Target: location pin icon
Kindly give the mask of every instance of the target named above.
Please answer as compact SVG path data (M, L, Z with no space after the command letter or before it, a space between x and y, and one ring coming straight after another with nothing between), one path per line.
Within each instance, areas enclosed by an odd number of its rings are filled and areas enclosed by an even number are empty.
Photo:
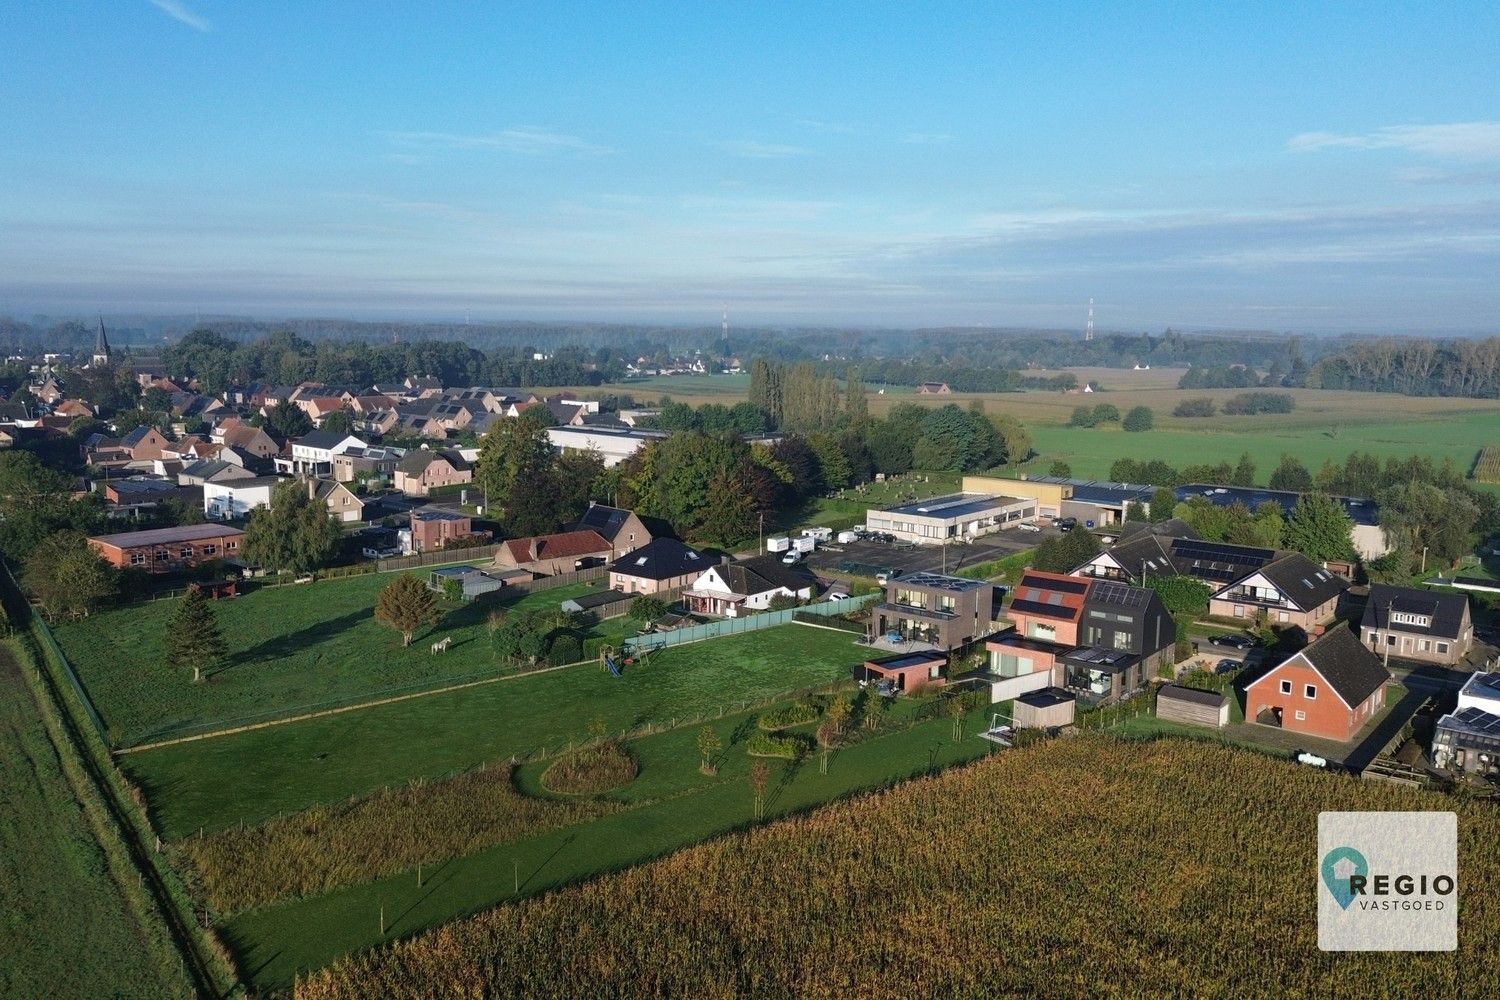
M1350 877L1354 875L1368 877L1369 865L1363 854L1354 848L1345 846L1331 850L1323 857L1320 868L1322 881L1340 907L1347 910L1355 896L1350 883Z

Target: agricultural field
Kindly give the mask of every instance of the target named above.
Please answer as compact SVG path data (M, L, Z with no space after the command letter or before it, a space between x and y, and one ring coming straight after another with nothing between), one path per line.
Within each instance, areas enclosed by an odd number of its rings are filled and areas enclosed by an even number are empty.
M1489 444L1482 447L1472 469L1472 477L1476 482L1486 484L1500 484L1500 445Z
M178 602L170 599L120 608L56 626L55 635L78 674L116 746L128 746L185 733L221 728L243 721L291 716L303 711L501 672L486 630L487 615L496 608L555 607L562 600L594 590L591 583L540 591L503 602L481 601L460 605L442 602L446 618L430 633L421 634L405 649L398 634L373 620L376 595L396 574L369 574L300 585L261 588L214 605L229 648L228 658L199 684L162 663L163 636ZM642 624L627 616L596 623L590 634L615 642L638 631ZM430 639L452 635L452 647L443 655L431 655Z
M1500 818L1490 805L1333 776L1249 752L1168 739L1147 743L1083 736L1000 754L965 768L719 839L644 866L496 909L340 962L299 982L298 1000L342 1000L370 996L643 994L673 996L919 996L1068 995L1272 997L1344 995L1500 995L1500 860L1494 853ZM1325 953L1318 950L1311 900L1317 817L1321 810L1456 810L1464 891L1458 953Z
M30 693L9 648L0 648L0 816L0 974L0 997L90 998L103 996L186 997L188 990L175 962L166 970L154 961L134 915L108 871L105 858L75 799Z
M486 684L348 712L122 755L120 765L146 795L157 827L169 840L244 823L253 825L279 815L367 794L378 788L455 774L485 763L585 739L596 724L611 732L661 725L719 711L726 703L760 701L784 692L842 680L864 656L848 633L794 624L661 650L619 678L589 665L515 676Z
M1278 390L1293 396L1296 406L1292 413L1183 419L1170 416L1175 406L1185 399L1207 397L1220 404L1247 389L1176 389L1182 369L1133 370L1082 368L1069 370L1083 382L1098 379L1104 391L1088 395L1033 390L1011 393L957 393L940 397L869 390L869 411L878 417L900 402L937 406L953 403L965 407L979 399L991 414L1008 413L1021 419L1032 433L1039 456L1026 471L1045 473L1053 460L1067 461L1077 477L1105 478L1115 458L1161 459L1178 466L1251 453L1263 484L1283 452L1292 452L1314 471L1327 457L1341 461L1350 451L1366 451L1381 456L1429 455L1436 459L1451 458L1460 469L1469 470L1479 449L1500 437L1500 401L1308 389ZM1126 434L1115 425L1104 428L1067 428L1074 407L1110 402L1124 412L1137 404L1152 407L1157 421L1153 432ZM738 390L722 376L711 379L687 379L671 395L681 403L735 402L749 390ZM654 398L657 379L630 383L636 399ZM713 392L694 391L695 382L715 385ZM1058 372L1029 372L1044 377Z
M723 742L712 777L699 772L698 725L631 740L627 746L640 765L640 777L622 788L596 798L618 809L594 820L508 842L430 867L420 886L413 871L286 904L250 910L230 918L223 927L256 988L269 990L288 985L295 975L327 965L348 952L382 944L378 923L380 907L386 908L386 939L410 935L496 904L527 897L644 862L752 824L755 804L747 779L752 762L744 750L760 712L727 716L711 723ZM931 703L898 702L875 734L858 733L857 742L831 752L825 774L818 754L798 762L772 761L764 816L789 816L854 793L876 789L993 752L993 744L975 738L990 706L972 711L956 737L951 720ZM546 796L539 779L546 762L523 765L516 784L524 795Z

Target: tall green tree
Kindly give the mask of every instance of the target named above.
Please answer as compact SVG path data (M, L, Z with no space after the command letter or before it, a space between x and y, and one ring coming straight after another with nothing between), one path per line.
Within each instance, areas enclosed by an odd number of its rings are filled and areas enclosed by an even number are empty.
M180 602L176 611L168 622L164 645L168 664L179 669L192 667L194 683L202 680L204 670L218 663L227 654L227 644L210 599L200 590L190 590Z
M1248 452L1244 452L1240 457L1235 467L1232 478L1232 485L1242 487L1253 487L1255 483L1256 467Z
M1172 518L1177 504L1176 493L1169 487L1162 486L1154 490L1151 497L1149 507L1149 517L1152 522L1161 522Z
M869 418L868 403L863 382L858 367L851 367L846 374L845 401L845 410L851 425L857 428L864 426Z
M544 428L536 420L517 419L496 422L485 436L475 468L475 483L485 491L493 515L504 521L511 534L522 537L550 532L560 524L557 510L559 495L555 456ZM541 408L533 406L526 414Z
M1285 544L1315 561L1352 558L1355 554L1352 543L1353 523L1340 503L1325 495L1310 492L1299 498L1285 527Z
M118 584L116 571L98 555L81 532L74 530L60 530L42 539L28 557L21 579L22 587L54 618L85 616L98 609L115 596Z
M306 573L327 564L337 552L341 535L324 502L309 495L309 485L299 479L276 485L272 493L271 507L252 509L241 544L241 554L247 561L273 570Z
M434 626L442 619L435 595L417 575L401 573L380 591L373 614L377 621L401 634L404 647L409 646L416 631L420 628Z
M1283 454L1277 467L1272 473L1269 480L1269 487L1274 490L1281 490L1299 492L1307 492L1313 489L1312 477L1304 464L1293 455Z
M265 415L265 426L268 431L283 439L300 437L312 431L313 427L312 421L302 409L289 401L277 404L267 409Z

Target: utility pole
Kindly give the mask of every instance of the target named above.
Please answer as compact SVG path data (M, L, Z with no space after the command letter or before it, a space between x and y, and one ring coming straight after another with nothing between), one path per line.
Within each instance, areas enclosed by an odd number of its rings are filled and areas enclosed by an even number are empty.
M757 554L764 553L764 511L759 513L759 533Z
M1392 623L1393 601L1388 602L1387 617L1383 662L1383 666L1388 670L1389 664L1389 654L1391 646L1391 637L1390 632Z
M1422 552L1421 567L1419 572L1425 576L1425 564L1428 550L1428 546L1424 546Z

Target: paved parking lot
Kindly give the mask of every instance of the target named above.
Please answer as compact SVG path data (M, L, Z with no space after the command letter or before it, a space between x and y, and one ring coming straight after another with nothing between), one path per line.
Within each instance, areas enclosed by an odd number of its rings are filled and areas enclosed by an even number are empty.
M907 543L885 543L866 540L843 544L833 542L819 546L809 558L809 564L815 569L832 569L872 576L881 571L897 571L954 572L961 568L999 559L1034 546L1043 539L1058 534L1054 529L1044 529L1041 533L1022 532L1011 529L979 538L970 544L934 545L914 545Z

